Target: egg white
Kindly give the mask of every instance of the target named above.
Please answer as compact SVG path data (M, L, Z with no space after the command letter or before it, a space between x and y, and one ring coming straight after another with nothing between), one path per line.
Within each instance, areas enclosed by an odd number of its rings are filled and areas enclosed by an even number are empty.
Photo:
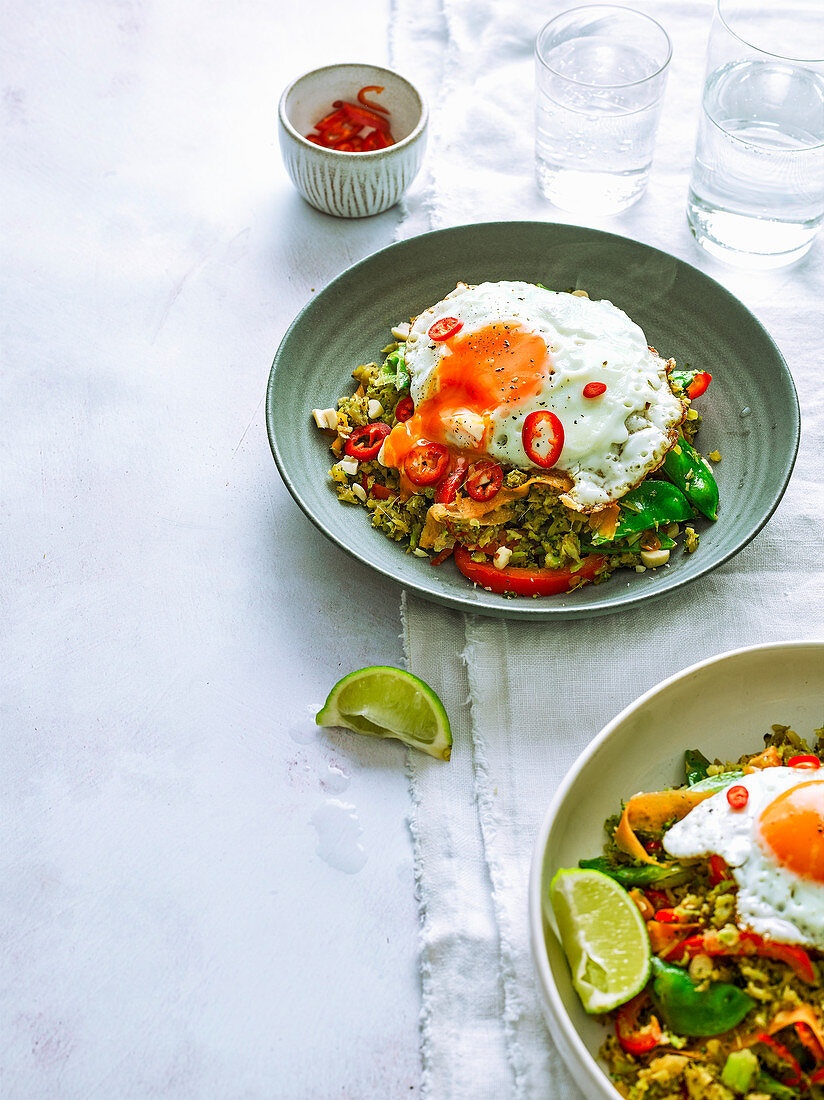
M643 330L612 303L544 289L525 282L486 282L473 287L461 284L450 295L415 318L406 345L406 362L410 373L412 398L417 407L435 384L435 374L446 348L428 338L429 327L442 317L456 317L462 324L461 336L494 324L510 324L541 336L547 344L555 370L541 392L512 411L501 409L493 411L491 432L477 415L456 416L445 426L447 440L457 446L481 449L502 463L535 470L522 444L522 427L527 414L545 408L557 414L564 428L564 446L556 467L570 476L574 485L562 498L570 507L589 512L616 501L658 467L675 440L686 409L669 387L664 360L649 349ZM592 380L606 383L606 393L594 399L583 398L583 387Z
M742 810L731 809L724 790L701 802L665 833L663 840L664 849L676 859L717 854L725 859L738 886L737 903L739 922L757 932L779 941L824 948L824 885L800 876L782 866L758 840L758 819L765 806L781 793L801 783L824 780L820 773L775 766L735 780L746 788L750 797Z

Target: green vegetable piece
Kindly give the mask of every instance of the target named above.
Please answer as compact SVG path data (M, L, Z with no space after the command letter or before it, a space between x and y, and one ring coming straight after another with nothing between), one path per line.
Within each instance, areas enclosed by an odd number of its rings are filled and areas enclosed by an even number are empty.
M706 459L701 455L679 434L678 442L668 451L663 464L663 470L666 475L684 494L690 503L711 521L716 521L719 499L719 489L712 470Z
M672 885L687 878L689 873L679 866L667 866L648 864L613 864L605 856L579 860L579 867L583 869L597 870L611 877L625 887L646 886L651 884Z
M707 791L716 792L724 789L742 777L744 773L740 770L733 770L704 778L692 785L691 790L696 791Z
M798 1091L797 1087L790 1087L778 1082L767 1073L761 1072L758 1076L756 1082L756 1091L765 1094L776 1097L780 1100L798 1100Z
M663 480L647 480L638 485L623 497L620 502L620 518L613 538L619 539L631 534L691 518L693 513L685 495L673 484ZM613 541L597 536L592 539L593 545L600 545L603 541Z
M638 554L640 547L637 542L633 545L624 540L601 543L597 545L597 552L600 554L623 554L633 552ZM676 542L665 535L659 534L658 537L661 543L661 549L671 549L676 546ZM588 545L594 550L596 545L594 541Z
M652 1000L667 1028L680 1035L691 1037L708 1037L721 1034L738 1025L754 1005L756 1001L737 986L724 982L713 982L703 991L694 983L685 969L665 962L654 956L652 960L653 982L651 992Z
M699 371L696 370L684 369L671 371L669 375L670 382L675 384L676 387L685 393Z
M698 749L689 749L685 751L685 768L687 781L690 787L702 780L707 778L707 770L710 762Z
M382 383L392 383L398 391L408 388L410 381L410 377L405 360L405 344L400 344L396 349L388 354L381 368L378 380Z
M748 1049L743 1049L729 1054L722 1071L721 1080L723 1084L735 1092L743 1094L751 1090L759 1071L759 1062L754 1053Z

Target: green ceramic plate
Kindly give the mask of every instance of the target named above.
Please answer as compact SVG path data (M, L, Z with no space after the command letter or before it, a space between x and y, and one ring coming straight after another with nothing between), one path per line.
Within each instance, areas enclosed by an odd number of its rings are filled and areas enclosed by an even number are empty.
M781 354L759 322L736 298L701 272L667 254L637 242L600 231L547 223L502 222L463 226L427 234L387 247L350 268L319 293L294 320L277 351L269 381L266 412L269 436L275 460L287 488L310 520L344 551L421 596L468 611L513 618L577 618L625 609L696 580L736 554L760 531L780 501L793 468L799 440L800 418L794 383ZM389 328L440 300L461 280L471 283L502 279L538 282L555 289L584 288L594 298L609 298L642 327L649 342L663 354L714 374L712 386L699 405L704 417L699 443L704 454L718 447L724 459L716 468L722 508L717 524L700 523L701 545L692 556L677 550L667 568L641 574L619 571L607 583L544 599L508 599L472 586L449 561L436 569L372 529L365 510L339 503L327 475L331 458L326 438L314 426L310 409L334 406L341 395L351 393L351 370L359 364L375 361L391 338Z

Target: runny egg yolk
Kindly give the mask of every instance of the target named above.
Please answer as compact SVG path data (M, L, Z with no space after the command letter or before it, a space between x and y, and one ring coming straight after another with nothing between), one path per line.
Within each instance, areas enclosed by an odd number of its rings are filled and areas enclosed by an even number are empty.
M758 833L763 844L773 854L780 865L802 877L824 884L824 781L811 781L796 785L776 797L763 809L759 818Z
M418 404L412 417L394 428L386 440L382 457L386 465L400 468L410 450L420 441L434 442L455 449L483 454L486 449L494 415L500 410L507 416L525 401L539 394L552 373L553 367L546 343L540 335L506 324L496 323L472 332L461 332L445 341L426 395ZM478 428L469 445L455 443L455 425L474 423Z

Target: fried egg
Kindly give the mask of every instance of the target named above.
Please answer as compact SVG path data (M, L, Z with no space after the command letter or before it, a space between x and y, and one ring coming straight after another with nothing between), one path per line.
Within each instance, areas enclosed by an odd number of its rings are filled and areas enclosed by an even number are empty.
M739 923L778 941L824 948L824 773L777 766L744 776L735 782L748 790L748 801L742 810L732 809L723 790L699 804L664 834L663 846L670 855L680 858L717 854L725 859L739 888L737 898Z
M487 282L474 286L459 285L450 295L418 316L411 327L405 353L415 411L411 419L392 430L381 456L386 465L401 467L410 449L422 439L477 458L486 457L526 470L540 469L525 452L522 434L525 419L532 411L549 410L560 419L564 435L563 448L554 468L567 475L568 490L560 499L575 509L588 513L618 500L660 465L675 439L686 409L669 387L665 362L648 345L642 329L612 303L549 290L524 282ZM432 325L443 318L455 318L461 327L445 340L435 341L428 336ZM605 390L594 398L584 397L584 387L593 382L603 383Z

